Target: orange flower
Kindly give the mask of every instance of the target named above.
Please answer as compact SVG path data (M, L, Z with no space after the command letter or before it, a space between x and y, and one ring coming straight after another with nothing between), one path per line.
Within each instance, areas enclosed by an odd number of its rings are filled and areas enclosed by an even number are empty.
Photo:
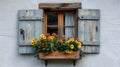
M51 35L48 33L46 33L45 36L48 37Z
M54 40L54 36L49 36L48 39L53 41Z
M63 40L61 39L58 41L62 44L63 44Z
M40 37L38 41L40 42L44 39L41 38Z
M64 39L65 37L65 35L64 35L60 38Z
M52 33L52 36L56 36L56 33Z

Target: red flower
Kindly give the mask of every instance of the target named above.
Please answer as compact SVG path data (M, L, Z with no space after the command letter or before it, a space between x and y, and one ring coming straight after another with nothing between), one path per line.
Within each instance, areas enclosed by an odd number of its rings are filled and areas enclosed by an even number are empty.
M56 36L56 33L52 33L52 36Z
M48 37L51 35L48 33L46 33L45 36Z

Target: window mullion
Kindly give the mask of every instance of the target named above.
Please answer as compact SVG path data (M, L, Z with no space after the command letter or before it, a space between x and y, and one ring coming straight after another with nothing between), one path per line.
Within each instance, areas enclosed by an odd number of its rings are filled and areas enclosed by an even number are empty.
M64 25L63 27L64 23L64 16L62 12L59 12L58 15L58 31L59 35L58 33L59 37L65 34L63 33L64 31Z
M44 23L43 24L44 28L43 32L46 33L47 33L47 15L48 14L44 13Z

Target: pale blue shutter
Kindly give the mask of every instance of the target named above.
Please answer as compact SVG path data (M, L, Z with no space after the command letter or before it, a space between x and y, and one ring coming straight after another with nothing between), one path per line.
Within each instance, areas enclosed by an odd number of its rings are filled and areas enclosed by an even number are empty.
M42 23L43 15L43 10L41 9L39 10L19 10L18 15L18 27L19 25L18 30L18 32L19 36L18 34L19 38L18 36L19 40L18 38L19 42L18 40L19 44L19 53L22 54L33 54L34 52L34 51L30 43L31 39L33 38L37 38L38 39L40 34L42 33L42 29L43 29L42 25L43 21Z
M91 53L89 54L99 53L100 49L100 10L96 9L78 9L78 38L83 42L83 46L82 49L83 53Z

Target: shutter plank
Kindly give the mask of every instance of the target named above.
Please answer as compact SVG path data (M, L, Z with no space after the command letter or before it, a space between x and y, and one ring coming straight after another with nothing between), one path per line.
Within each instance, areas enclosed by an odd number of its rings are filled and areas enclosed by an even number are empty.
M35 37L36 39L40 38L40 34L42 34L43 28L43 26L41 22L36 22L35 25Z
M98 54L100 50L100 47L98 46L83 46L81 50L84 52L82 53L89 54Z
M100 21L98 21L97 20L95 29L96 33L96 40L99 41L100 41Z
M82 41L84 41L85 37L84 31L85 27L83 26L85 26L85 22L83 21L78 21L78 38Z
M20 46L19 49L19 53L22 54L34 54L34 50L32 46Z
M100 19L99 12L100 14L100 10L96 9L82 9L80 10L79 8L78 12L79 10L78 15L80 19L94 19L95 20Z
M96 45L97 46L98 45L99 46L100 45L100 41L83 41L83 45L93 45L91 46Z
M43 11L42 9L38 10L19 10L18 17L19 20L41 20L43 17L40 15L44 12ZM39 13L39 14L38 15L38 13Z

